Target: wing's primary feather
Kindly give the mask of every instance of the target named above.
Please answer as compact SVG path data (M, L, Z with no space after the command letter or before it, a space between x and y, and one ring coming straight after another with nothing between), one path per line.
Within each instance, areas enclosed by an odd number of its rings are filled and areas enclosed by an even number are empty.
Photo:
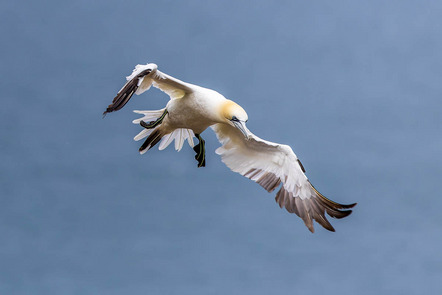
M185 94L193 91L191 84L184 82L159 71L156 64L147 64L145 65L137 65L133 71L132 74L126 77L127 82L120 90L115 97L112 102L107 108L103 114L104 117L108 113L120 110L124 107L134 94L141 94L148 90L153 86L161 90L170 96L171 99L182 98Z
M213 128L222 146L215 151L220 155L223 161L232 171L237 172L246 177L258 183L269 192L273 191L282 183L281 189L277 192L275 200L281 208L285 207L288 212L294 213L303 219L305 224L311 232L314 232L313 219L330 231L335 231L325 216L325 213L335 218L342 218L349 215L352 211L348 210L357 204L344 205L334 202L326 198L313 187L304 173L304 169L297 157L289 146L275 143L263 140L252 134L248 140L244 136L238 129L226 124L214 124Z

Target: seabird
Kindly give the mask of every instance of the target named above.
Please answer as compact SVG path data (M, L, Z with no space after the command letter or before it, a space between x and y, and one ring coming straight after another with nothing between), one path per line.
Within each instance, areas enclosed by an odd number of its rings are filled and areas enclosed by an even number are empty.
M198 167L205 167L205 143L200 134L209 127L213 129L222 146L215 151L230 169L256 182L269 192L272 192L282 184L277 193L275 199L281 208L285 207L288 212L294 213L300 217L310 231L314 232L313 219L329 231L336 231L327 219L325 213L334 218L342 218L352 214L350 209L357 204L340 204L325 197L312 185L306 176L304 167L290 146L271 142L261 139L248 130L246 126L248 116L244 109L236 103L213 90L184 82L159 71L156 64L150 63L145 65L137 65L130 76L126 77L127 81L102 115L119 110L124 107L134 93L138 95L146 91L152 86L156 87L170 96L170 100L164 109L153 111L133 111L144 116L132 122L140 125L144 128L133 140L140 140L146 138L138 151L142 154L160 142L159 149L162 150L175 140L175 149L179 151L186 140L196 153L195 158L198 162ZM195 136L199 141L196 146L193 140Z

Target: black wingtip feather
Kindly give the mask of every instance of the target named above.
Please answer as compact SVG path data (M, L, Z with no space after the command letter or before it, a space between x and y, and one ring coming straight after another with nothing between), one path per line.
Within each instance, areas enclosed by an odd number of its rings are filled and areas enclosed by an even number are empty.
M356 203L347 205L337 203L326 198L315 189L314 190L315 194L309 199L301 199L298 197L294 197L293 194L285 190L283 185L276 195L275 200L281 208L284 206L289 213L294 213L302 219L309 230L314 233L313 220L317 222L323 227L331 232L335 232L335 230L326 217L325 214L326 213L333 218L337 218L338 219L346 217L352 213L352 210L348 210L356 205Z
M138 88L138 79L134 79L129 81L128 81L124 87L120 90L114 98L111 104L108 106L103 114L104 115L111 112L117 111L123 108L127 103Z
M150 69L146 69L140 73L135 77L131 80L127 82L114 98L112 102L106 109L103 113L103 118L104 118L106 114L112 112L117 111L121 109L126 105L138 88L138 83L140 78L142 78L147 75L153 71Z
M152 134L150 134L139 149L139 152L141 152L145 150L145 149L149 150L150 149L154 146L160 141L162 137L161 132L157 129L155 130L154 130Z

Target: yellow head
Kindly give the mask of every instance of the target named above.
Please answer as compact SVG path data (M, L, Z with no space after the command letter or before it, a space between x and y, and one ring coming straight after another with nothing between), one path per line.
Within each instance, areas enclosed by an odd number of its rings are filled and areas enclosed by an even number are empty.
M241 131L248 140L251 133L246 127L245 123L247 122L248 116L244 109L240 106L234 102L230 100L226 100L222 105L221 109L221 113L223 118L225 122L235 127Z
M222 115L229 123L233 120L237 120L245 122L249 119L248 118L247 114L243 108L236 103L230 100L226 100L222 105L221 110Z

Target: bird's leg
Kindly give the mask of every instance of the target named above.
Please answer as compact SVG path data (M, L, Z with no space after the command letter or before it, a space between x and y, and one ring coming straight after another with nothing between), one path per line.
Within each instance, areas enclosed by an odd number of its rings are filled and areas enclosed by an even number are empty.
M195 159L198 161L198 168L201 167L205 167L205 142L200 135L201 134L195 134L195 135L199 141L199 143L195 146L193 148L196 153Z
M140 123L141 126L147 129L151 129L156 127L157 126L162 123L163 120L168 113L167 108L163 113L158 119L154 121L149 121L151 122L147 123L141 120Z

